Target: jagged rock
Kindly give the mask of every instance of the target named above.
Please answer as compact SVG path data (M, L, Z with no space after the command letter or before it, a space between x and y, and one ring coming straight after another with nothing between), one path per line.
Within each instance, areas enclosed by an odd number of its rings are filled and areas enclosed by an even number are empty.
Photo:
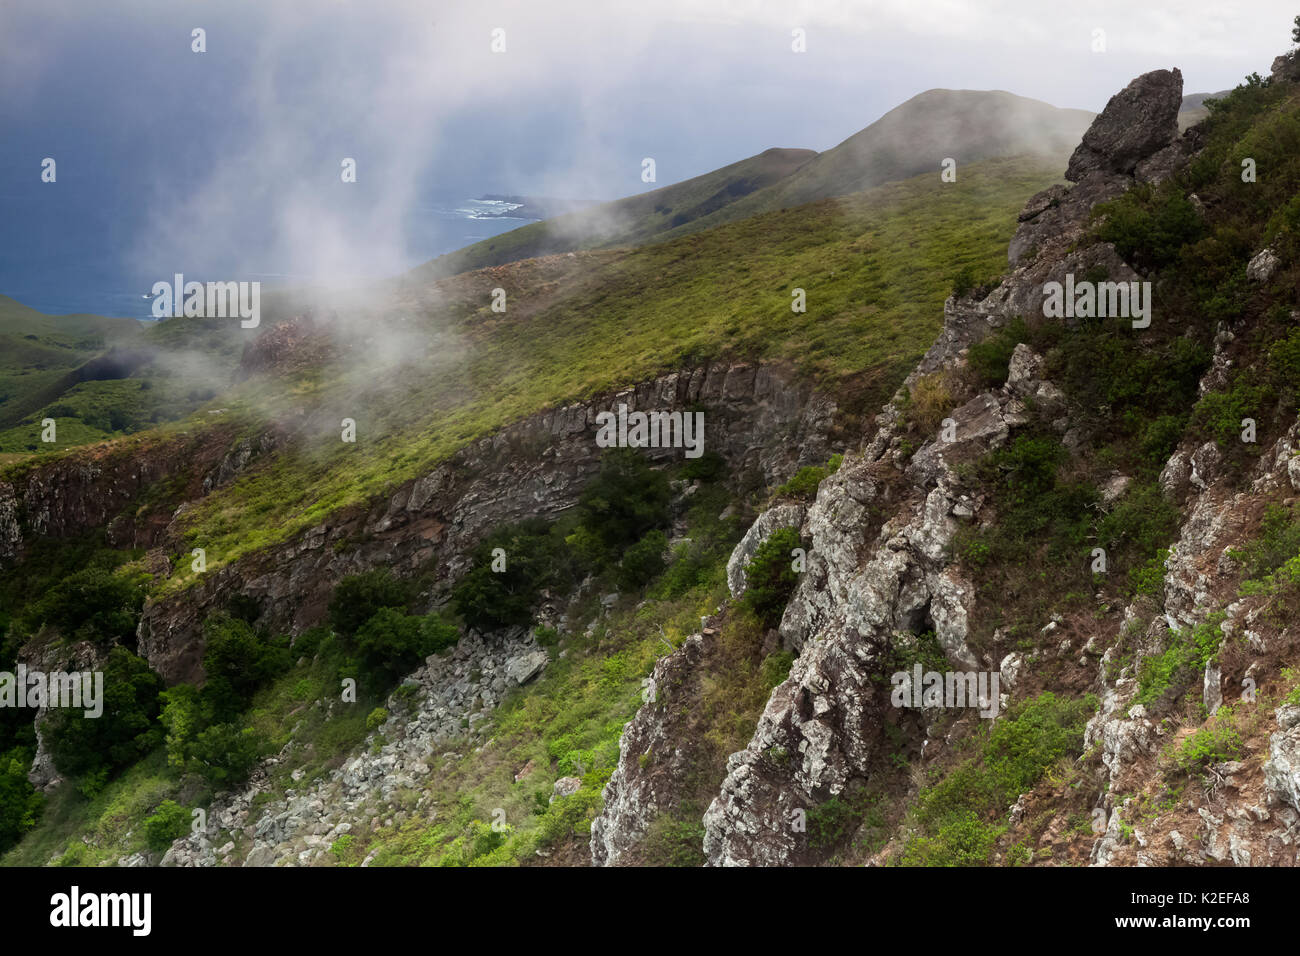
M677 650L659 659L651 674L646 701L624 728L619 744L619 762L604 790L602 812L592 821L590 849L593 864L598 866L617 865L624 854L642 838L657 815L674 805L677 789L691 765L691 741L683 739L685 731L680 710L668 707L659 690L679 687L698 665L703 652L704 636L697 634L687 639Z
M1006 387L1014 394L1022 398L1031 397L1036 390L1044 359L1024 343L1018 343L1015 348L1009 361Z
M1112 476L1100 487L1103 504L1113 504L1123 495L1133 480L1128 476L1117 474Z
M1179 448L1168 460L1162 469L1159 477L1159 481L1163 492L1170 499L1179 499L1187 489L1190 483L1191 467L1189 455L1183 450Z
M1282 803L1300 811L1300 707L1285 706L1278 709L1276 719L1279 731L1270 735L1269 756L1264 765L1264 778L1271 802Z
M0 482L0 560L9 560L17 556L23 541L22 529L18 519L19 505L14 486L6 482Z
M1206 663L1203 678L1203 703L1209 716L1215 714L1223 702L1221 683L1222 679L1221 671L1217 660L1211 660Z
M1157 185L1185 166L1188 161L1199 149L1202 137L1198 130L1188 130L1171 144L1159 150L1137 164L1134 170L1134 177L1139 181L1153 185Z
M1300 81L1300 51L1293 51L1286 54L1280 55L1273 60L1270 73L1271 79L1284 82L1293 82Z
M1250 280L1258 282L1266 282L1275 274L1280 265L1280 260L1274 251L1270 248L1264 248L1250 260L1247 266L1247 276Z
M548 654L544 651L539 650L511 659L506 666L506 676L516 684L521 685L536 677L545 667L549 660Z
M727 582L733 598L741 597L746 589L745 568L763 542L774 532L785 527L798 528L802 525L807 508L800 504L783 504L761 513L732 552L727 564Z
M1191 485L1204 491L1214 479L1222 460L1222 453L1216 442L1207 442L1198 447L1191 457L1191 472L1189 478Z
M907 477L919 486L927 487L933 484L956 462L974 454L974 449L990 450L1002 446L1009 434L1009 427L1003 415L1003 406L990 393L983 393L951 412L950 417L955 425L953 431L955 440L950 442L941 440L930 442L914 455L907 468Z
M577 793L581 786L581 781L578 777L566 776L556 780L553 786L553 791L550 801L571 796Z
M1178 135L1177 117L1181 106L1183 85L1181 71L1174 69L1152 71L1136 78L1123 90L1113 96L1083 136L1082 142L1071 157L1066 172L1067 180L1078 182L1091 172L1131 174L1139 162L1172 143Z
M999 671L1001 684L1008 689L1012 689L1019 678L1022 669L1024 665L1024 657L1015 651L1006 655L999 664Z

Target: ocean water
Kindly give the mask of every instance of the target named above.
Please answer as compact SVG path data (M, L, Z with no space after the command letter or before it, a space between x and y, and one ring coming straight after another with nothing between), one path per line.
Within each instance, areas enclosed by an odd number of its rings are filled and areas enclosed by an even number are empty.
M201 260L164 264L150 271L133 264L129 250L136 248L141 234L152 227L132 198L108 190L59 181L56 187L0 191L0 292L49 315L81 313L152 319L148 295L154 283L182 270L187 280L260 281L264 291L282 287L307 285L322 277L292 273L277 256L270 231L251 227L237 251L206 253ZM355 279L379 278L400 273L433 258L534 221L509 215L518 205L502 201L437 195L421 201L408 211L404 228L406 255ZM260 263L256 273L233 266L235 261ZM364 219L364 208L354 210L359 223ZM335 208L332 213L346 217L349 211Z

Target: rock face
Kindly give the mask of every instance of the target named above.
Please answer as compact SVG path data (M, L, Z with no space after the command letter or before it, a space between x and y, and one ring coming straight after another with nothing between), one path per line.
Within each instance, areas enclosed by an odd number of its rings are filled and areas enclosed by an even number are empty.
M1068 164L1066 178L1074 183L1095 172L1132 174L1139 162L1172 143L1178 135L1177 117L1183 97L1182 73L1177 69L1152 71L1133 80L1125 89L1114 95L1083 137Z
M474 545L493 528L529 517L553 517L576 504L583 487L598 470L602 449L596 445L596 414L626 404L630 410L666 410L701 405L705 408L705 449L722 455L734 475L757 474L770 485L806 464L823 464L830 455L828 435L835 413L834 403L773 368L749 365L717 365L671 374L600 400L539 413L469 446L442 465L370 507L340 514L290 541L214 571L183 593L146 606L137 639L142 653L169 683L201 679L202 634L198 623L238 592L258 600L263 610L258 625L295 633L322 620L333 585L342 577L382 565L406 576L433 563L437 580L447 583L465 570ZM243 458L242 445L212 468L214 483ZM682 449L646 449L658 463L681 457ZM4 500L0 496L0 536L4 535Z
M1278 802L1300 811L1300 706L1279 707L1276 718L1279 731L1271 735L1269 756L1264 768L1265 782L1272 797Z
M46 464L38 464L9 481L0 481L0 569L21 555L26 541L39 536L63 537L79 535L96 528L105 528L108 544L119 547L153 547L165 534L170 512L148 512L140 518L131 504L147 489L178 476L191 475L191 487L185 492L197 498L202 492L200 476L223 459L234 433L219 426L196 438L184 437L161 440L145 448L133 446L77 449Z
M506 674L510 681L517 685L522 685L537 676L543 670L549 659L545 651L540 650L521 655L508 661L506 668Z
M812 541L807 569L787 607L780 629L785 646L800 652L787 680L773 691L749 746L729 759L727 777L705 815L705 852L712 865L778 865L803 860L807 839L793 823L797 814L840 794L870 774L874 758L887 746L880 738L890 682L881 680L891 647L922 631L933 631L954 669L998 668L998 662L979 659L967 644L967 621L975 599L974 590L949 563L950 543L962 521L979 521L982 502L959 495L955 469L1004 444L1013 428L1028 421L1027 401L1060 416L1052 425L1067 434L1071 420L1064 393L1041 378L1042 359L1023 345L1013 354L1005 387L982 392L949 413L950 434L930 440L908 457L898 411L890 405L877 420L878 430L861 457L847 456L838 473L823 482L801 533ZM1093 207L1129 189L1141 162L1150 180L1167 174L1195 150L1195 138L1176 141L1182 79L1178 70L1145 74L1112 99L1072 156L1067 176L1074 187L1055 186L1028 200L1008 256L1015 269L983 298L948 299L943 331L907 382L961 363L964 350L1018 315L1041 313L1043 284L1102 266L1112 282L1140 278L1108 245L1081 243ZM1122 716L1135 681L1110 692L1092 733L1103 743L1103 758L1117 767L1147 748L1157 729L1140 712ZM1023 680L1023 664L1008 656L1000 664L1011 685ZM1119 816L1110 820L1118 840Z
M1280 260L1272 249L1265 248L1250 260L1247 266L1247 278L1257 282L1266 282L1275 274L1280 264Z
M898 637L932 629L956 669L976 663L964 640L971 587L947 566L948 545L959 523L953 512L965 503L949 489L948 460L939 452L916 471L912 493L893 519L878 529L865 512L882 494L884 462L891 451L890 433L884 431L861 458L846 459L838 472L824 481L802 529L812 541L807 570L785 612L780 629L785 646L801 651L787 680L773 691L749 746L729 759L727 777L705 816L705 855L713 865L777 865L790 862L804 850L804 833L794 826L795 814L842 793L852 780L865 777L881 742L882 712L890 706L888 690L876 681L888 650ZM968 434L964 450L987 449L1006 435L998 401L989 396L974 409L955 412L958 434Z

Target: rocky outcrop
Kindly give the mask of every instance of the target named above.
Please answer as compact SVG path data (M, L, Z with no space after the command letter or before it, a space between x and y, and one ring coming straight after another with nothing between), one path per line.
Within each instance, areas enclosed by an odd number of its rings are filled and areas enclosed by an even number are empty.
M676 804L680 783L689 766L690 737L683 734L678 691L701 662L705 638L701 633L689 637L680 647L657 661L643 695L646 701L620 735L620 760L603 793L603 810L592 823L590 848L594 866L617 865L621 857L643 837L658 814Z
M1023 346L1013 354L1006 386L979 394L949 413L948 428L908 457L898 411L890 405L877 421L878 431L861 457L847 457L839 472L824 481L801 531L812 543L807 567L780 623L784 644L800 652L787 680L773 691L751 743L729 760L727 777L705 816L705 854L713 865L780 865L804 859L806 837L792 824L799 814L867 778L882 748L880 736L889 683L881 679L891 646L911 634L933 630L954 668L996 667L995 661L981 661L967 645L967 623L975 598L973 587L949 563L950 544L960 523L978 519L982 503L960 494L955 470L1005 443L1012 428L1028 422L1027 403L1043 404L1062 433L1070 426L1064 393L1041 379L1042 359ZM1139 164L1175 143L1182 76L1175 70L1145 74L1114 97L1086 134L1066 173L1074 187L1053 187L1028 200L1009 251L1013 272L986 294L946 302L943 331L907 382L960 364L965 349L1017 315L1041 314L1044 283L1101 267L1112 281L1140 278L1107 244L1083 243L1092 207L1128 189ZM1121 722L1097 725L1112 761L1144 745L1155 728L1120 718L1125 696L1114 691L1105 712Z
M583 487L597 471L603 449L596 445L596 415L625 403L632 410L682 410L691 405L705 409L705 451L721 454L735 476L756 475L771 485L804 465L823 463L830 455L829 433L836 409L833 402L775 368L750 365L715 365L667 375L629 390L582 404L550 410L527 418L465 448L438 467L367 508L345 510L287 542L211 572L186 591L146 605L138 637L141 652L169 682L201 680L202 620L240 592L258 601L263 611L258 625L294 632L322 621L333 584L346 575L383 565L405 576L432 565L436 579L447 583L465 570L473 547L493 528L531 517L552 518L575 505ZM650 459L663 463L682 457L681 448L645 449ZM242 453L237 448L212 474L237 466Z
M1065 252L1083 236L1093 206L1119 196L1137 180L1157 182L1188 161L1198 147L1200 134L1195 128L1178 137L1177 116L1182 96L1181 72L1157 70L1137 78L1113 98L1094 121L1071 158L1065 176L1074 186L1054 185L1030 198L1018 218L1018 228L1007 250L1010 265L1042 257L1065 266L1061 271L1083 272L1096 265L1116 266L1123 265L1114 254L1110 262L1071 262ZM1129 278L1112 271L1110 280Z
M1252 258L1247 266L1247 277L1253 281L1260 282L1267 282L1276 272L1280 265L1280 260L1274 251L1269 248L1265 248Z
M1152 71L1137 78L1110 99L1105 108L1088 129L1070 159L1065 175L1069 181L1078 182L1090 174L1098 172L1131 175L1139 162L1167 146L1179 135L1177 119L1183 96L1182 73L1177 69Z
M1279 731L1271 735L1268 758L1264 766L1265 783L1274 801L1300 811L1300 706L1291 705L1279 708L1275 718Z
M201 492L199 476L215 466L231 443L232 430L218 425L199 434L148 441L133 439L115 445L78 448L49 461L30 462L11 470L9 478L0 481L0 568L20 558L27 541L38 536L73 537L104 527L108 543L118 548L152 547L164 537L170 511L133 507L144 494L171 480L187 480L187 492L196 498Z
M891 519L879 528L865 513L882 495L893 435L880 434L862 458L846 458L838 473L824 480L802 530L812 543L807 569L787 607L780 629L785 645L800 652L787 680L773 691L748 748L731 756L722 789L705 814L705 854L713 865L777 865L791 862L806 850L805 834L793 824L796 814L842 793L852 780L866 777L881 746L882 711L889 706L888 683L876 680L896 638L932 629L956 669L977 663L966 643L966 621L973 590L948 564L948 547L960 520L954 512L974 513L971 503L951 489L947 458L939 451L914 471L913 493ZM966 453L989 448L1007 435L998 398L984 396L952 414Z

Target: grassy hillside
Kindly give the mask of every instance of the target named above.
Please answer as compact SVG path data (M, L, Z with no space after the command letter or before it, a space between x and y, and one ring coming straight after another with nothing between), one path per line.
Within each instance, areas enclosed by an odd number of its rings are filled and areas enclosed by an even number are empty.
M54 399L74 383L73 371L95 356L114 346L126 346L138 340L142 330L135 320L84 315L48 316L0 294L0 429L10 426ZM10 450L0 437L0 451Z
M943 160L951 157L957 161L958 181L966 164L994 157L1018 155L1068 156L1095 115L1083 110L1064 109L1006 92L934 89L915 96L832 149L818 155L790 177L713 215L706 223L733 220L761 211L798 205L826 197L848 194L888 182L929 174L938 178Z
M43 455L140 431L187 416L229 386L245 344L255 338L255 332L242 330L229 319L189 319L151 323L89 315L49 316L0 295L0 462L19 460L33 454ZM57 442L42 442L42 420L55 420ZM272 306L283 297L268 296Z
M1028 195L1056 179L1056 165L1021 158L972 165L955 185L927 176L839 199L771 213L653 246L532 260L424 284L409 281L389 289L383 299L345 309L353 329L332 367L306 371L290 381L260 378L221 398L230 415L300 421L302 442L199 503L186 519L190 538L208 551L209 569L314 525L334 510L416 477L469 442L533 412L649 379L662 372L720 358L784 361L838 394L843 405L872 411L894 390L937 333L954 276L968 265L985 275L998 273L1017 212ZM351 416L364 423L357 445L338 442L338 421ZM508 292L508 313L490 312L491 290L499 286ZM806 290L807 312L791 312L792 290ZM171 583L183 583L187 563Z
M574 215L532 224L440 258L415 271L422 279L508 262L533 255L642 242L685 235L709 227L930 173L937 178L943 158L954 157L962 169L966 164L997 157L1039 155L1062 165L1094 115L1086 111L1062 109L1002 91L931 90L914 97L835 147L819 155L805 150L772 150L705 176Z
M813 150L771 148L755 156L691 179L526 226L442 256L415 271L425 279L538 256L606 245L640 243L707 216L742 198L785 178L816 156Z

